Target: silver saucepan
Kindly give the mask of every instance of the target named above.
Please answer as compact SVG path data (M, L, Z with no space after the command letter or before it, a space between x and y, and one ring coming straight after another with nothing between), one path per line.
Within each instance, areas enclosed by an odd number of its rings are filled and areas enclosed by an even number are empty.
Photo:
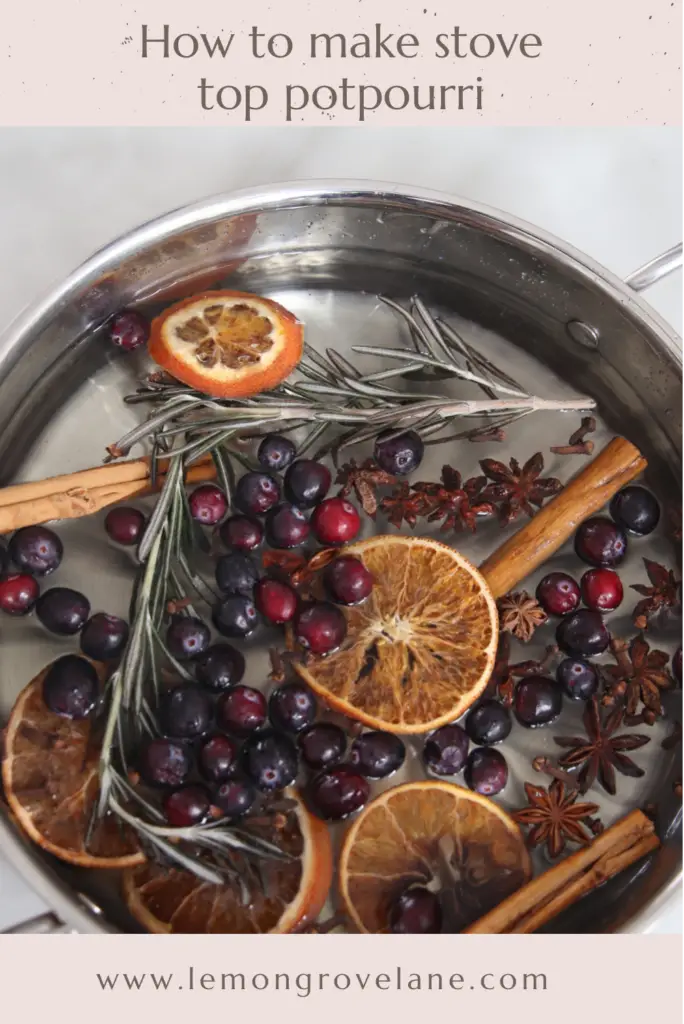
M619 432L634 441L649 459L649 480L662 498L679 502L681 458L681 341L638 293L681 264L681 244L622 281L593 260L543 231L491 209L445 195L385 183L324 181L276 185L207 199L146 224L105 247L11 325L0 341L0 481L38 478L99 463L105 445L122 434L134 412L119 400L132 386L141 364L116 358L103 343L100 329L111 313L134 303L154 307L216 283L277 297L301 316L313 346L332 345L347 355L354 343L392 344L405 334L389 309L377 302L378 293L404 300L417 293L537 395L560 397L564 390L593 396L599 405L598 443ZM653 767L638 790L625 789L625 806L657 799L664 845L645 870L641 864L584 900L557 924L564 931L641 931L655 922L681 883L681 803L671 792L678 770L675 755L663 755L653 732ZM13 825L0 800L0 851L55 912L16 929L97 932L127 929L113 882L57 863L29 844ZM69 561L64 573L110 611L126 611L131 571L100 551L101 522L82 520L63 526ZM5 719L19 690L62 648L28 622L4 630L0 650L0 722ZM543 419L532 418L513 428L509 443L520 456L549 444ZM664 562L668 554L649 539L639 552ZM462 442L455 457L474 462L484 453ZM529 752L520 740L516 765L529 764ZM479 560L486 554L476 539L466 553ZM438 473L445 453L433 448L431 458ZM621 811L619 799L601 809L614 817Z

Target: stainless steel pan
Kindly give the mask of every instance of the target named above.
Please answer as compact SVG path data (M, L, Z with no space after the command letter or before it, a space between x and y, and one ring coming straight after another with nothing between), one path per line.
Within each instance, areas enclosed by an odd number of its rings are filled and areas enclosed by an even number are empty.
M100 251L9 328L0 341L0 482L36 478L98 463L105 445L121 434L133 414L120 401L140 367L111 355L98 329L111 313L130 303L161 303L172 288L189 292L214 280L229 280L232 287L273 295L301 315L313 345L333 345L343 352L357 342L395 343L402 329L375 297L379 292L402 299L418 292L535 393L559 398L569 390L593 395L599 404L598 444L617 431L635 441L649 458L649 480L663 499L679 499L681 456L681 343L675 333L637 293L682 263L679 245L622 281L584 255L538 229L490 209L452 197L384 183L326 181L277 185L208 199L142 226ZM624 803L658 799L665 844L646 872L640 867L593 894L557 923L560 931L642 930L656 919L681 884L681 805L671 793L677 758L659 752L661 733L655 728L651 745L653 765L640 785L626 779ZM55 912L19 929L101 932L129 927L109 882L49 860L22 838L0 805L0 851ZM63 582L80 583L95 607L126 611L131 569L101 543L101 523L85 520L60 527L69 555L60 571ZM7 715L19 689L63 647L28 622L4 629L0 649L0 720ZM575 425L540 416L513 427L506 449L521 455L565 441ZM448 452L432 448L426 475L448 460L470 469L484 452L464 443ZM514 750L514 775L529 774L530 740L521 737ZM665 561L672 558L661 540L644 542L639 552ZM465 552L481 559L492 539L471 541ZM620 800L601 802L607 818L621 813ZM506 801L520 803L518 782ZM577 466L563 465L558 470L567 476Z

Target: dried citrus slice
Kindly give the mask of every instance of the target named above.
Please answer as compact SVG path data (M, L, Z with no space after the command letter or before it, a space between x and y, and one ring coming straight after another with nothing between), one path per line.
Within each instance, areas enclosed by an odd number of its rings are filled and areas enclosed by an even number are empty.
M150 356L172 376L190 386L215 397L246 397L275 387L291 373L301 359L303 340L302 326L292 314L276 302L246 293L230 291L209 291L194 295L169 307L153 321L149 346Z
M124 893L129 910L148 931L160 933L285 933L300 930L317 918L328 896L333 870L331 844L327 827L309 813L295 792L287 791L287 796L296 799L296 808L287 814L280 830L280 846L292 855L291 861L262 860L259 866L262 879L246 870L242 876L248 890L248 899L235 884L216 885L205 882L189 872L147 863L124 874Z
M295 666L299 674L335 709L370 726L400 733L420 733L460 717L485 689L494 664L498 637L498 620L495 602L481 573L455 550L433 539L398 536L380 536L345 547L344 553L360 557L375 579L372 593L363 604L346 609L347 638L339 650L322 658L313 656Z
M56 715L46 707L42 695L42 686L47 667L20 694L14 706L6 730L2 777L6 800L20 825L30 838L45 850L63 860L83 867L102 868L124 868L145 860L131 833L123 830L115 819L106 816L93 830L86 849L85 840L94 802L98 793L98 770L99 748L91 742L91 723L88 719L75 721Z
M410 885L426 886L441 891L444 914L444 929L458 933L527 882L531 876L531 862L521 833L515 822L495 802L454 784L442 781L423 781L401 785L387 790L372 801L351 825L343 841L339 867L340 894L349 917L360 931L371 933L388 932L391 904Z

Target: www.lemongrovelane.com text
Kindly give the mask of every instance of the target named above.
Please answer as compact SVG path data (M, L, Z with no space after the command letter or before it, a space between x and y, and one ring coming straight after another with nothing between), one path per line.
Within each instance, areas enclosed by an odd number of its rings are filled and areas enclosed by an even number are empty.
M469 991L495 992L508 991L545 992L549 989L547 975L543 973L487 973L471 978L458 974L411 972L398 966L387 972L369 973L350 972L324 973L263 972L251 973L232 972L216 974L189 967L186 974L136 973L96 974L96 984L101 991L165 991L272 992L290 993L300 998L306 998L315 992L376 991L384 992Z

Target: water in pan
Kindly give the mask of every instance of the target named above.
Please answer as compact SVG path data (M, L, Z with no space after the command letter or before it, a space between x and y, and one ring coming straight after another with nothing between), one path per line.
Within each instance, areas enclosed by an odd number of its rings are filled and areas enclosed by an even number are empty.
M144 355L124 356L106 349L97 353L98 371L80 383L55 413L23 460L17 479L30 480L98 464L107 445L126 431L139 417L139 408L123 405L122 396L132 390L145 366ZM405 345L409 339L396 316L373 295L320 290L284 289L270 293L306 323L307 339L317 350L334 347L362 369L377 370L378 361L349 352L354 344ZM438 480L442 465L449 463L468 477L478 472L478 460L486 456L506 460L512 456L522 462L539 449L544 453L545 473L565 481L581 468L584 456L558 456L548 451L551 445L564 445L579 422L579 414L538 413L510 427L504 444L453 442L428 447L418 475L421 479ZM108 544L103 528L104 513L86 519L64 523L58 528L65 545L65 559L49 584L75 586L87 593L93 609L127 615L133 567L130 555ZM34 617L4 624L0 656L0 710L4 719L20 689L56 656L77 649L74 641L61 641L43 631ZM647 772L641 780L620 777L615 799L596 789L588 797L600 805L600 817L607 826L627 810L658 798L674 814L671 792L675 754L663 751L660 744L672 725L667 721L647 730L652 742L634 757ZM537 755L558 755L552 736L581 734L580 705L566 700L561 719L551 728L529 731L516 724L503 748L510 766L510 781L498 801L511 810L524 804L523 781L547 786L550 779L533 771L530 760ZM535 359L498 335L445 311L451 323L493 362L515 377L525 390L543 397L561 399L577 392ZM631 542L629 560L620 570L626 596L622 607L607 619L617 636L633 636L630 614L637 598L628 585L645 581L642 556L670 565L674 555L662 528L651 537ZM109 920L118 927L131 928L112 883L97 873L76 873L72 869L59 868L70 882L101 904ZM467 533L446 537L477 565L520 523L502 530L494 520L482 525L475 536ZM248 658L247 683L266 686L269 667L267 650L277 636L264 630L243 645ZM522 584L532 593L542 575L555 568L578 576L583 570L568 543L553 559ZM481 396L474 386L457 382L411 383L396 386L463 397ZM409 742L409 756L400 774L374 786L374 790L424 775L418 756L420 740ZM540 657L546 644L553 642L553 626L547 625L528 646L516 645L511 661ZM592 911L578 917L570 927L583 931L600 927ZM613 434L600 418L593 438L598 452ZM676 638L674 633L653 636L654 646L673 652ZM441 536L439 528L422 525L419 532ZM375 528L366 518L363 529L366 536ZM545 867L544 854L537 854L538 867ZM104 346L104 339L92 338L92 346ZM376 529L386 529L380 518ZM75 384L80 367L74 366Z

